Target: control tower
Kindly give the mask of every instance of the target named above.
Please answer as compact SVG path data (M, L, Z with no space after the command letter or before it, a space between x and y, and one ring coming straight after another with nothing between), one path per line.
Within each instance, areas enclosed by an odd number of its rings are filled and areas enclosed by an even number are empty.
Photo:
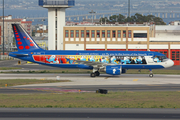
M71 7L73 7L75 4L75 0L39 0L39 6L43 7L48 9L48 49L51 50L63 50L63 38L64 36L63 32L63 28L65 25L65 9Z

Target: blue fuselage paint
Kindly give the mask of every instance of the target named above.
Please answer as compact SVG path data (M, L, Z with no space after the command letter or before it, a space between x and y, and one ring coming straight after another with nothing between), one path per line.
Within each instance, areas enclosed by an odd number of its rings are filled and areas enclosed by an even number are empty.
M8 55L14 57L24 60L29 61L40 64L45 65L56 67L67 68L74 68L89 69L93 69L93 67L91 66L86 65L82 64L54 64L39 62L34 60L33 55L51 55L58 56L56 55L74 56L101 56L105 57L108 56L112 56L112 63L114 63L113 55L114 56L119 57L119 58L123 56L123 57L142 56L153 56L151 57L158 56L166 56L160 53L147 51L60 51L48 50L50 51L44 50L35 50L33 51L29 51L17 52L13 52ZM128 64L130 63L124 64L126 63L122 64L121 63L122 69L159 69L164 68L162 65L156 64L151 65L147 64L137 64L137 61L136 64ZM15 54L29 54L25 56L18 55ZM68 62L72 62L68 59L65 59L70 61ZM103 61L102 59L101 62Z

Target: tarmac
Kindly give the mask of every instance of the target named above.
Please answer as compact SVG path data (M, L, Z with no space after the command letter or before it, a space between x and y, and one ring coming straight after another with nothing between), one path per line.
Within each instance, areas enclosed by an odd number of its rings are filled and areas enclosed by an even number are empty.
M92 120L117 120L121 119L130 120L137 120L141 119L146 120L160 120L164 119L169 120L176 120L180 119L180 109L109 109L103 108L105 109L97 108L99 109L90 108L92 109L80 108L79 109L73 108L51 108L47 109L39 108L18 108L20 109L14 108L0 108L0 119L7 120L19 120L23 119L30 120L28 119L35 120L50 120L48 119L55 120L59 119L64 120L87 120L85 119Z
M67 86L86 85L155 85L174 84L180 84L180 75L154 75L154 77L152 78L148 77L148 75L144 74L135 74L137 75L131 74L126 74L119 76L112 76L104 74L99 77L91 78L89 74L0 74L0 80L3 79L32 79L51 80L71 80L71 82L51 83L40 84L26 85L20 85L23 86Z
M180 75L157 75L155 74L153 78L149 78L149 76L145 74L124 74L120 76L114 76L103 74L95 78L91 78L89 74L43 74L45 73L39 74L6 74L2 73L4 74L0 74L0 80L15 79L13 80L20 79L29 79L52 80L71 80L71 82L48 83L42 84L36 84L13 86L15 87L0 88L0 94L21 94L42 93L40 94L54 93L58 94L62 92L79 92L80 89L82 93L83 92L94 92L98 89L106 89L110 91L176 91L180 92ZM74 108L51 108L47 109L39 108L0 108L0 119L7 120L50 120L48 119L55 120L83 120L87 119L94 120L117 120L121 119L130 120L135 120L139 119L148 120L159 120L163 119L170 120L176 120L180 119L180 109L108 109L104 108L104 109L98 108L100 109L87 108L89 109L81 108L80 109ZM52 67L35 65L17 65L15 61L0 61L0 67L18 67L23 68L19 70L44 70L57 69ZM180 68L179 66L175 66L168 69L172 69L179 70Z
M3 80L12 79L16 80L17 79L29 79L50 80L70 80L70 82L64 82L50 83L36 84L22 85L5 88L0 88L1 92L8 93L14 93L7 89L12 89L27 90L31 91L33 90L49 92L64 92L62 91L71 92L78 92L78 90L81 90L85 92L89 92L95 91L98 89L106 89L112 91L180 91L180 75L156 75L152 78L149 78L148 75L144 74L136 74L138 75L130 74L125 74L121 76L112 76L104 74L103 73L100 77L92 78L88 75L90 74L0 74L0 81Z

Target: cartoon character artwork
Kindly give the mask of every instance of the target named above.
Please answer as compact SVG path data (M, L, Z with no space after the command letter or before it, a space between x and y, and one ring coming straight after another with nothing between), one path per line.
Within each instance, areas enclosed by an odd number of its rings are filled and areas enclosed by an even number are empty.
M111 63L116 64L117 64L116 59L116 57L114 55L111 59Z
M142 57L140 56L139 55L136 59L136 63L138 64L142 64Z
M106 58L104 57L102 57L101 62L103 63L107 63Z
M161 62L157 56L156 57L155 55L154 62L158 63Z
M146 56L142 57L142 64L147 64L145 57Z
M60 64L60 61L58 59L57 57L56 64Z
M100 62L100 59L95 59L95 62Z
M123 57L121 57L121 64L124 64L125 62L125 61Z
M116 58L116 62L117 64L121 64L121 59L118 55Z
M95 62L94 56L91 56L90 60L91 62Z
M101 62L104 63L109 63L109 57L108 56L104 57L106 56L102 57Z
M66 64L69 64L70 63L70 59L69 58L65 58L66 60Z
M66 64L67 62L65 57L63 56L61 56L61 63Z
M104 59L106 59L106 63L110 63L110 58L108 56Z
M57 56L53 55L48 59L45 60L52 64L56 63L56 59L55 61L56 57Z
M70 64L74 64L74 58L72 57L70 57Z
M130 62L128 55L127 57L124 57L124 64L129 64Z
M82 61L86 61L86 57L84 56L82 56L80 60Z

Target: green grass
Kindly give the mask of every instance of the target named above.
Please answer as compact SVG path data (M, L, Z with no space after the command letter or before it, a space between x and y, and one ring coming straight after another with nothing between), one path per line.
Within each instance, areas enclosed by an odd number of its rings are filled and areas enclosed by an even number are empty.
M12 94L0 94L0 107L21 108L52 108L50 107L57 108L180 108L180 92L110 92L109 94L105 95L93 93L72 93L52 94L30 94L26 95Z
M180 70L170 70L162 69L156 70L158 69L154 70L153 69L153 74L173 74L180 75ZM140 70L127 70L127 74L149 74L149 70L141 70L141 72L138 71Z
M13 70L20 69L22 68L14 67L0 67L0 70Z
M8 84L8 86L14 86L21 85L34 84L49 83L64 82L71 82L68 80L45 80L41 79L43 80L29 79L16 79L12 80L0 80L0 87L5 87L5 84Z
M74 74L88 74L92 72L91 70L75 69L66 69L62 70L49 70L33 71L17 71L3 72L6 73L59 73ZM167 74L180 75L180 70L171 70L161 69L159 70L153 70L153 74ZM141 72L138 71L140 70L132 70L130 69L129 71L128 69L126 74L149 74L149 70L141 70ZM101 72L102 74L105 72ZM2 71L1 73L3 73Z

